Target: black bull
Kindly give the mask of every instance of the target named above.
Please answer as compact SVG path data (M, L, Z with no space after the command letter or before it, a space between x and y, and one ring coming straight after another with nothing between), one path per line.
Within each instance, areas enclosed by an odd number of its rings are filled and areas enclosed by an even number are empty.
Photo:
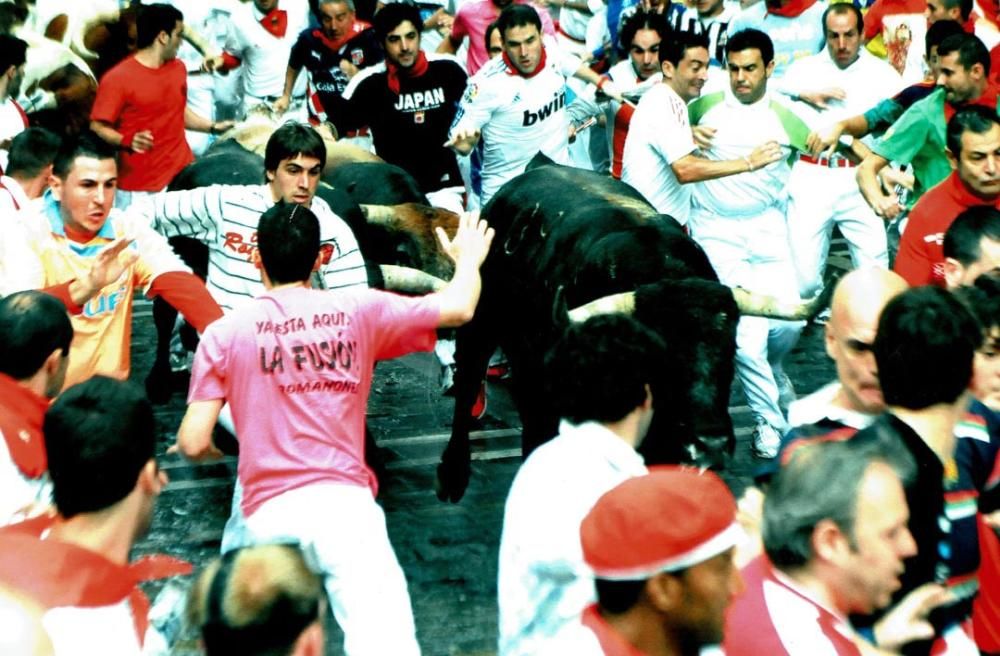
M606 295L635 290L635 318L663 338L670 352L651 388L656 410L650 430L640 450L648 463L691 462L720 467L735 443L728 407L735 355L735 333L739 312L731 290L720 283L703 250L670 217L659 215L632 187L596 173L549 164L532 168L505 185L482 212L497 234L483 269L482 295L473 321L458 331L455 413L452 434L438 470L438 496L456 502L464 493L470 474L470 410L491 354L498 345L507 353L513 374L514 395L523 424L523 449L525 454L557 433L558 419L545 402L543 357L569 321L565 311Z

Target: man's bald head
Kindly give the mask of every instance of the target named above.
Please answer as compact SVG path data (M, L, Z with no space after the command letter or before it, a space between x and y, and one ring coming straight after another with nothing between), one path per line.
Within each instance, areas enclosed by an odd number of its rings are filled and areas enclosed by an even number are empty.
M854 270L843 277L836 287L831 304L831 317L826 328L826 347L828 355L835 361L841 390L835 400L848 409L869 414L881 413L885 408L878 382L877 369L871 348L874 341L880 314L890 300L907 289L906 281L894 272L873 267Z

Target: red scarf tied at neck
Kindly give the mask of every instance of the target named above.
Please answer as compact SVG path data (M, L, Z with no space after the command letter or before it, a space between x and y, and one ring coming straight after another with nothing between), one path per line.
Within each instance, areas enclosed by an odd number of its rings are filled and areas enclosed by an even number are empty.
M542 46L540 59L534 70L529 73L523 73L516 67L505 52L502 55L504 61L507 65L509 70L508 75L519 75L525 78L529 78L533 77L543 70L546 64L546 51L544 46Z
M389 89L396 95L400 95L400 78L418 78L426 73L429 65L425 54L421 49L418 53L414 64L408 68L403 68L392 62L387 58L385 61L387 72L387 84Z

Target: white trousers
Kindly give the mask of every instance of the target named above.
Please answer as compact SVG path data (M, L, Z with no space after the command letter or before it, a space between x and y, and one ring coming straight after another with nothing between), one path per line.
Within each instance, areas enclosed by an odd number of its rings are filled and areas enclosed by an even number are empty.
M703 248L723 284L793 300L798 299L797 280L789 249L783 208L771 206L757 216L747 217L716 216L699 207L693 207L688 226L693 237ZM797 341L805 322L782 321L760 317L741 317L737 325L735 370L745 393L747 403L756 421L768 423L783 434L788 428L787 420L779 406L778 380L783 374L782 363Z
M861 194L856 181L856 168L831 168L801 161L794 163L788 185L789 199L787 218L789 240L798 277L800 294L804 297L812 297L820 291L833 228L836 224L848 243L854 267L888 267L886 229L883 221L874 213Z
M345 636L344 652L350 656L404 656L420 654L405 577L389 541L384 513L367 488L348 484L319 483L291 490L267 501L245 521L252 544L297 541L309 565L322 575L333 613Z

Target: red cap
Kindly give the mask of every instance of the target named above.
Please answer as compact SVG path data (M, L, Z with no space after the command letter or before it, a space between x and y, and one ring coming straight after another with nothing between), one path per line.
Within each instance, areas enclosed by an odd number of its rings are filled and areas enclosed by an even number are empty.
M684 569L714 557L736 544L743 534L736 520L736 503L726 484L715 473L679 466L652 467L648 474L626 480L600 498L581 524L581 536L584 558L597 578L609 580L643 580L660 572Z

